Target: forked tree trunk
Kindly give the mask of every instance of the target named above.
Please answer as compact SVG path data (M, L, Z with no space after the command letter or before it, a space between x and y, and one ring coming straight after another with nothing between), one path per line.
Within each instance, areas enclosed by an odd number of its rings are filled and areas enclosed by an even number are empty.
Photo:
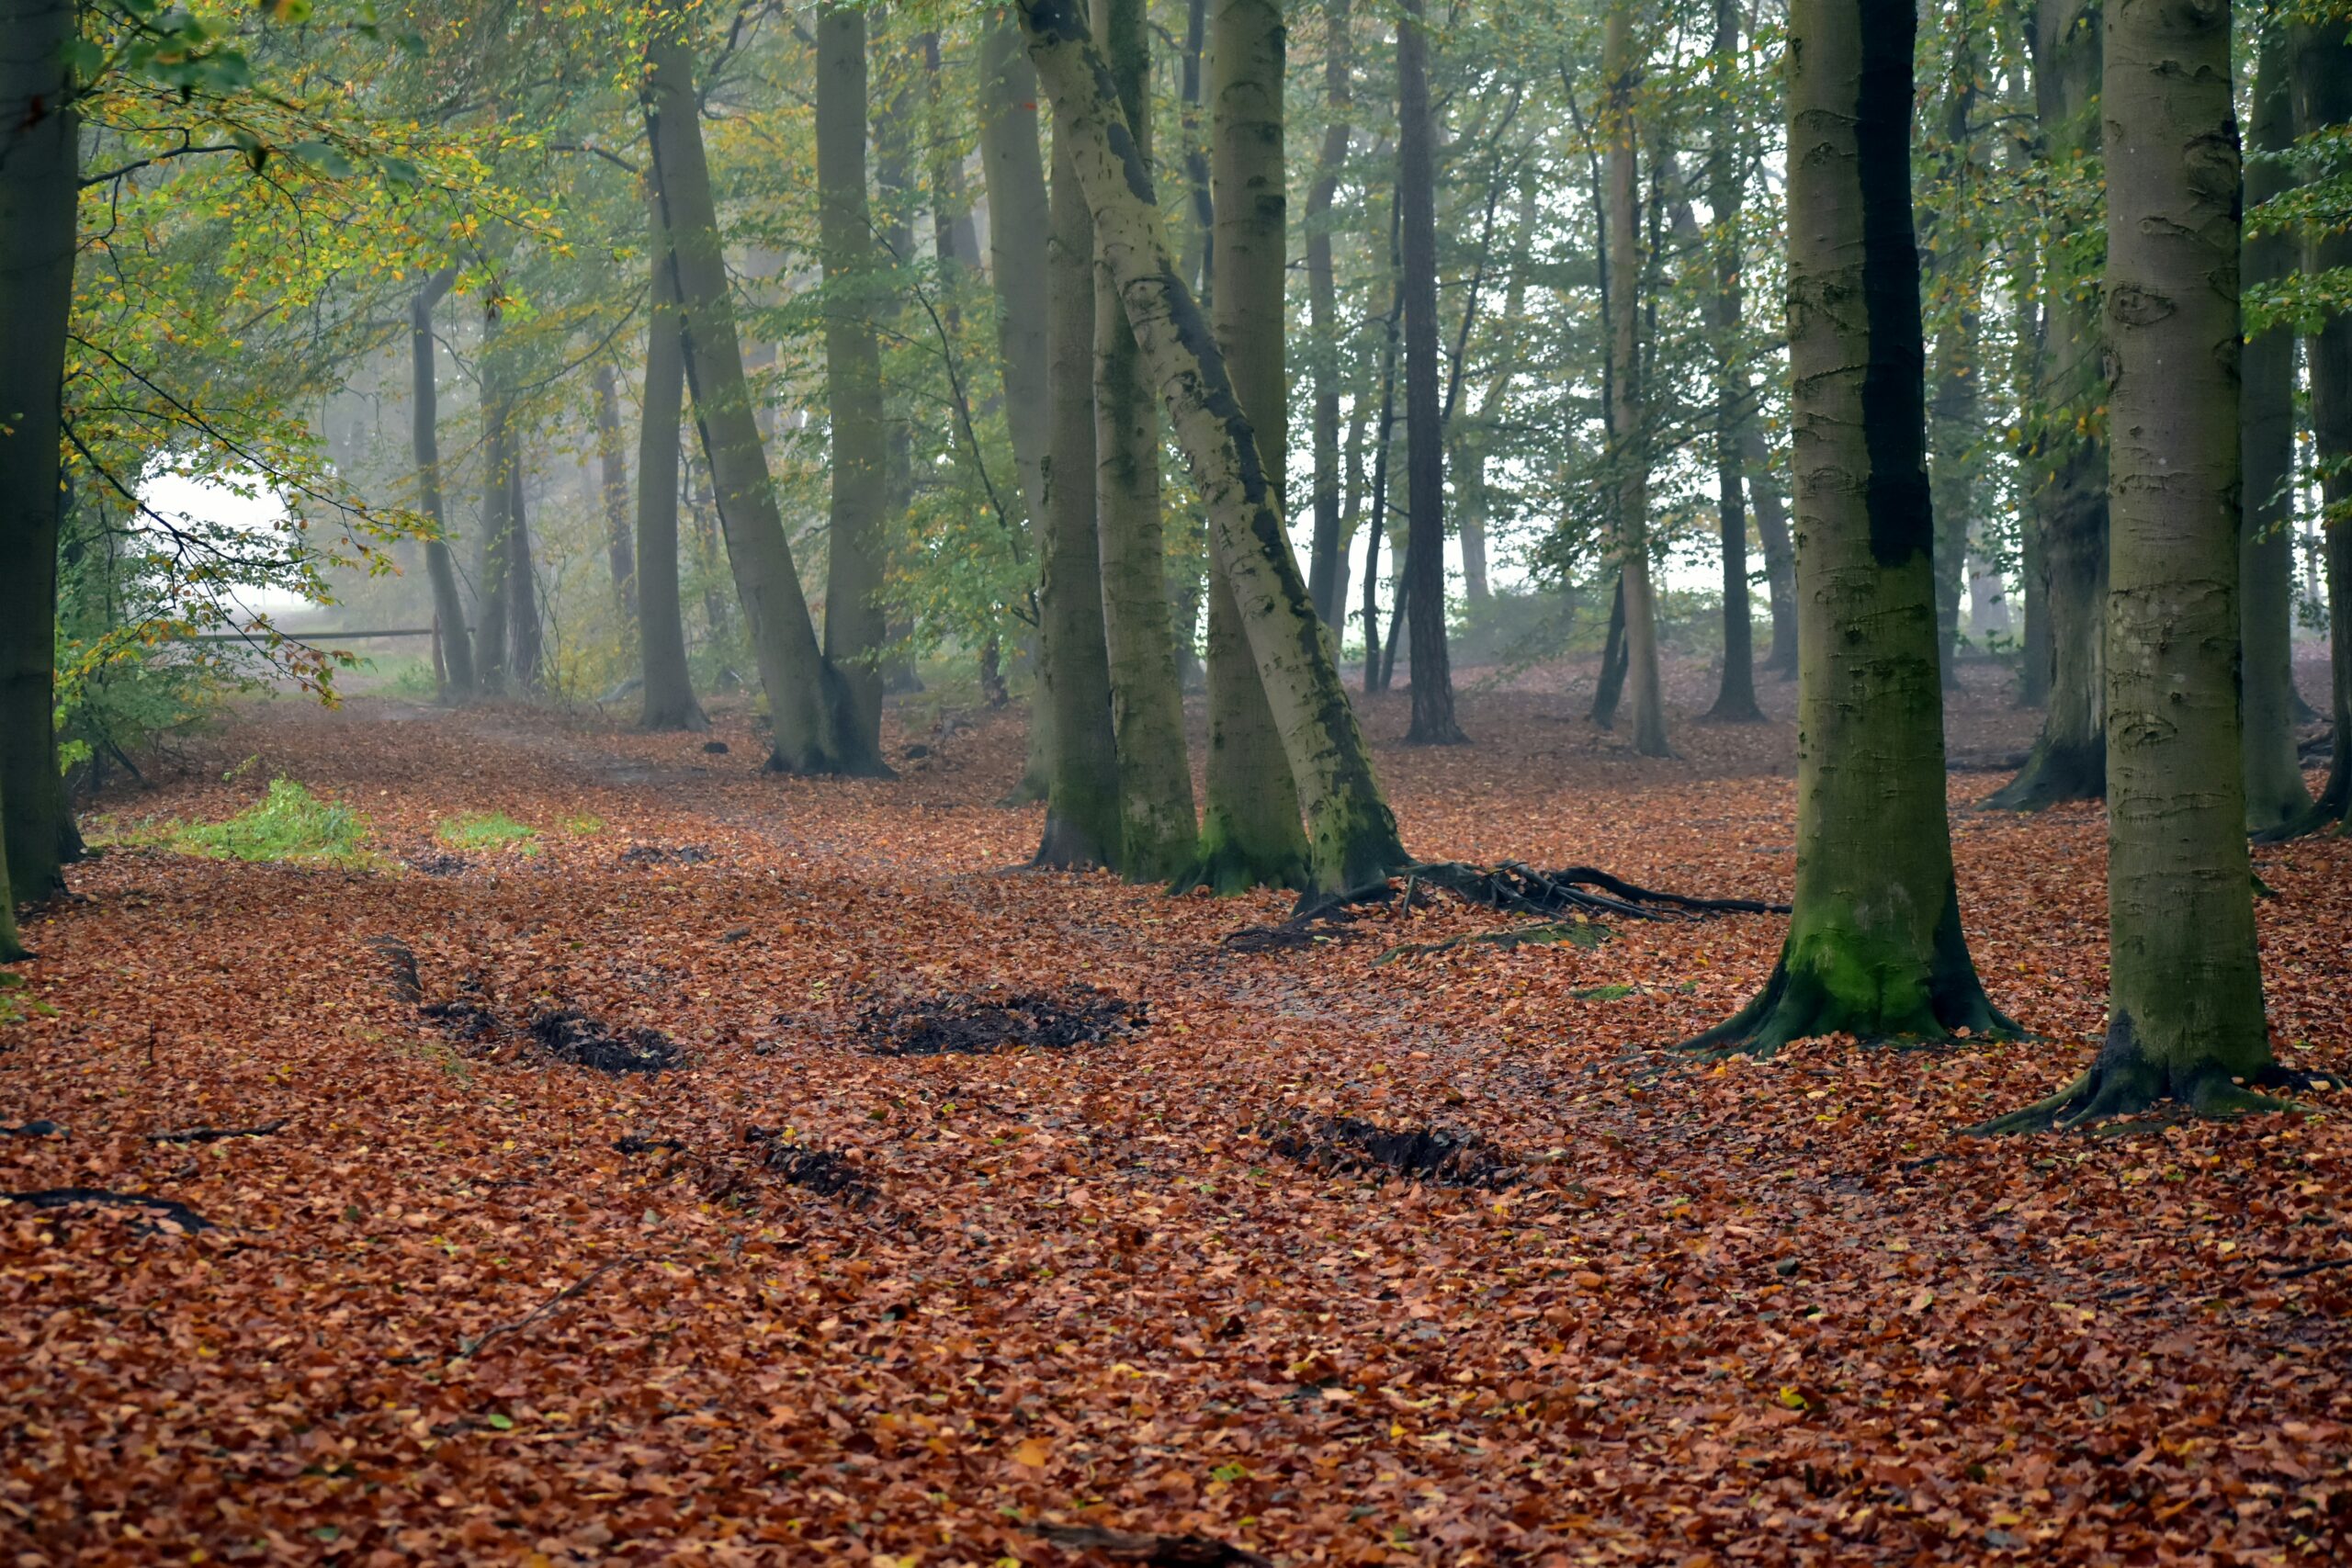
M1272 0L1212 0L1208 48L1213 254L1217 279L1210 314L1235 395L1256 437L1256 450L1278 506L1287 446L1285 270L1286 204L1283 97L1286 51L1281 6ZM1209 719L1205 807L1198 860L1182 880L1229 895L1258 886L1304 887L1310 868L1297 790L1227 572L1213 548L1207 576L1206 679Z
M600 490L606 514L608 563L617 606L625 619L635 620L638 594L625 439L619 409L616 373L609 361L600 359L593 374L597 433Z
M867 713L820 650L775 502L743 371L693 83L692 66L673 9L664 5L649 37L645 104L654 189L670 242L673 280L682 304L681 327L685 375L736 585L773 717L775 749L767 765L775 772L887 775Z
M1093 270L1097 513L1104 631L1117 756L1122 831L1118 867L1130 881L1164 883L1178 876L1194 859L1197 829L1163 543L1158 403L1108 264L1098 253ZM1143 158L1150 151L1150 40L1143 0L1094 0L1094 20L1131 134Z
M1715 0L1715 28L1712 51L1716 101L1708 158L1709 198L1714 225L1712 324L1716 339L1714 442L1724 600L1724 666L1717 697L1707 716L1718 722L1759 722L1762 718L1755 692L1752 615L1749 604L1742 427L1751 396L1744 354L1743 233L1741 219L1744 188L1736 83L1741 17L1737 0Z
M2230 7L2160 0L2110 0L2106 16L2103 118L2109 133L2109 228L2104 321L2109 372L2111 591L2107 609L2109 973L2107 1041L2091 1070L2062 1094L1995 1126L2075 1125L2142 1110L2167 1096L2209 1115L2277 1104L2239 1087L2280 1079L2268 1046L2244 816L2236 685L2240 513L2239 352L2240 174L2232 91Z
M1331 215L1350 146L1353 56L1351 0L1325 0L1327 129L1304 212L1310 337L1309 366L1313 392L1312 451L1313 528L1309 564L1309 592L1318 615L1336 631L1344 614L1345 541L1343 532L1340 428L1341 391L1338 349L1337 295Z
M2248 338L2244 349L2241 423L2244 482L2241 549L2242 719L2247 829L2259 837L2290 829L2309 816L2312 803L2300 763L2293 698L2292 490L2295 434L2295 339L2290 328L2276 327ZM2292 181L2278 157L2293 145L2293 112L2284 29L2273 25L2261 29L2248 141L2251 154L2244 176L2244 208L2249 210L2286 188ZM2242 252L2245 284L2275 283L2294 272L2297 258L2292 235L2277 231L2246 237Z
M1095 474L1093 241L1087 206L1066 144L1072 139L1057 109L1051 208L1047 323L1050 425L1039 582L1041 700L1049 711L1052 745L1044 832L1033 863L1049 867L1115 867L1121 849L1121 800L1106 650L1096 513Z
M679 508L681 430L684 393L683 343L667 237L657 218L650 223L651 278L649 289L650 322L641 401L635 521L641 688L640 727L649 730L703 730L708 724L692 685L684 637L680 583Z
M62 382L77 234L78 121L66 51L81 11L54 0L0 0L0 809L4 809L7 887L19 901L45 898L62 886L61 866L80 849L58 767L53 715Z
M1910 175L1915 7L1872 0L1793 0L1790 10L1788 297L1801 603L1797 857L1792 917L1781 956L1760 996L1694 1045L1768 1055L1793 1039L1843 1032L1876 1041L2010 1030L1982 992L1962 930L1948 825L1932 568L1933 527L1925 463L1924 350Z
M1281 504L1214 333L1180 275L1165 237L1148 168L1138 156L1103 85L1105 69L1071 0L1018 0L1024 31L1086 196L1127 310L1208 515L1214 554L1232 591L1309 823L1313 891L1330 895L1372 885L1407 863L1396 824L1338 675L1328 629L1316 617L1288 540Z
M1412 716L1407 740L1419 744L1459 745L1467 739L1456 721L1446 635L1444 437L1440 386L1435 220L1435 125L1429 95L1429 39L1423 0L1405 0L1397 35L1399 118L1397 193L1404 282L1408 450L1408 527L1404 593L1409 616Z
M1644 268L1638 236L1636 90L1640 67L1634 53L1632 0L1618 0L1609 14L1604 33L1604 72L1609 96L1604 126L1610 288L1609 292L1611 458L1616 478L1615 547L1625 602L1625 636L1635 751L1645 756L1668 755L1648 536L1649 481L1646 422L1640 363L1640 287Z
M2100 797L2106 788L2101 628L2108 591L2106 456L2099 379L2100 345L2096 288L2057 270L2054 246L2045 259L2045 290L2050 305L2039 401L2051 411L2040 431L2033 525L2039 532L2044 613L2051 649L2049 704L2041 733L2018 775L1985 801L1991 807L2031 810L2071 800ZM2100 7L2094 0L2044 0L2039 10L2036 96L2049 164L2094 177L2099 155Z
M441 649L446 694L463 700L474 694L476 679L471 640L453 552L447 537L447 521L438 456L436 347L432 327L433 310L454 284L457 273L453 265L435 272L411 302L412 398L413 453L418 474L419 507L435 529L424 547Z
M2352 509L2352 310L2327 315L2320 331L2307 341L2312 420L2324 517L2341 519ZM2325 525L2324 547L2331 637L2331 701L2334 743L2329 780L2312 809L2294 829L2305 831L2346 817L2352 806L2352 520ZM2352 34L2340 25L2296 27L2294 33L2294 86L2299 130L2306 136L2352 120ZM2311 242L2303 270L2313 275L2352 265L2352 231L2316 235Z

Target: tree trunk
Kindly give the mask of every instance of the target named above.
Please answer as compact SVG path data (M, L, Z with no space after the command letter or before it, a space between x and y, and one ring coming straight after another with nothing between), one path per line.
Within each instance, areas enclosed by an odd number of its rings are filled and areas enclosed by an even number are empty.
M2040 300L2039 244L2030 232L2012 236L2013 333L2009 355L2009 389L2014 402L2026 412L2015 447L2013 485L2021 501L2019 646L2017 706L2030 708L2047 705L2054 654L2049 630L2047 574L2039 510L2041 435L2039 423L2030 412L2041 393L2042 361L2047 340L2046 313ZM2029 169L2041 156L2037 137L2023 134L2012 138L2008 155L2013 170Z
M419 506L435 530L424 546L446 676L445 694L463 700L474 694L476 679L464 600L448 537L438 457L436 347L432 327L432 311L456 281L457 269L450 265L434 274L411 302L413 452L418 473Z
M931 141L928 173L935 252L952 281L944 305L951 328L958 323L960 308L957 298L964 276L979 267L979 248L976 221L967 187L961 145L949 117L944 100L941 37L935 28L923 32L921 40L924 67L926 131Z
M1040 686L1054 749L1048 775L1045 829L1034 863L1049 867L1115 867L1121 852L1121 797L1108 670L1097 528L1093 243L1087 208L1067 144L1072 138L1057 111L1051 209L1047 319L1050 427L1040 570Z
M656 214L648 230L653 260L648 295L650 325L641 397L636 513L638 622L641 681L640 727L649 730L704 730L708 724L692 685L684 638L679 570L680 452L684 389L683 342L667 238Z
M2039 432L2034 525L2040 531L2044 606L2052 650L2050 698L2042 729L2020 773L1985 802L1990 807L2029 810L2103 795L2105 761L2101 623L2108 593L2106 455L2096 300L2098 289L2045 264L2049 329L2039 401L2051 411ZM2088 164L2094 176L2099 156L2100 9L2095 0L2043 0L2039 12L2037 96L2048 162L2056 169Z
M1781 960L1758 998L1694 1044L1767 1055L1792 1040L1837 1032L1879 1041L2010 1031L1980 987L1962 934L1947 819L1940 684L1936 649L1932 518L1925 461L1924 345L1910 175L1916 8L1865 0L1792 0L1788 57L1788 311L1802 599L1797 850L1793 912Z
M1636 89L1641 68L1634 51L1632 0L1618 0L1609 14L1604 35L1604 71L1609 96L1604 126L1609 245L1610 412L1611 457L1617 483L1615 546L1625 600L1625 627L1635 750L1645 757L1668 755L1648 538L1648 451L1640 359L1640 291L1644 265L1638 237Z
M1443 456L1445 448L1440 386L1434 195L1436 128L1428 94L1429 42L1423 0L1405 0L1397 35L1399 121L1397 188L1404 279L1408 466L1408 526L1404 594L1410 613L1412 716L1408 743L1449 745L1467 742L1456 720L1447 648Z
M1341 389L1338 350L1337 294L1331 214L1351 141L1352 62L1351 0L1325 0L1327 129L1304 213L1310 334L1309 366L1313 392L1312 453L1314 520L1309 566L1309 590L1318 616L1337 632L1344 613L1342 581L1345 570L1340 439Z
M1189 198L1181 250L1181 274L1194 289L1204 311L1214 299L1215 252L1213 176L1205 133L1201 119L1204 57L1207 44L1207 0L1186 0L1186 32L1181 58L1179 92L1181 133L1183 141L1183 164Z
M673 285L680 299L684 371L731 568L773 716L775 749L767 767L792 773L886 775L873 725L876 682L870 669L857 672L862 687L835 669L820 650L777 509L742 367L688 56L673 11L665 8L649 39L645 99L653 186L669 238Z
M56 759L54 676L62 375L68 337L77 230L78 121L65 50L75 36L79 8L51 0L0 0L0 286L5 286L5 325L0 325L0 810L4 810L6 888L19 902L44 899L62 887L61 866L79 847Z
M518 691L538 691L542 675L543 638L526 508L526 466L517 423L511 411L507 423L506 475L510 492L508 506L509 542L507 563L513 644L512 672Z
M1098 253L1093 273L1096 479L1102 606L1123 823L1118 867L1133 882L1167 882L1183 873L1194 857L1197 830L1163 543L1158 404L1108 263ZM1094 0L1094 20L1139 156L1150 156L1149 39L1143 0Z
M1102 85L1105 69L1069 0L1018 0L1024 30L1092 213L1134 328L1208 515L1215 558L1231 589L1309 824L1313 892L1330 896L1374 884L1408 862L1352 710L1339 682L1329 632L1316 617L1290 546L1278 496L1216 337L1180 276L1164 235L1148 168L1138 156Z
M1785 679L1797 674L1800 617L1795 587L1795 552L1781 490L1772 468L1771 454L1752 398L1743 406L1741 442L1744 473L1765 561L1771 638L1764 667L1767 672Z
M623 429L619 411L616 376L611 362L600 359L593 374L598 443L599 481L608 525L608 561L617 606L626 620L636 619L638 589L634 556L629 491Z
M1741 280L1744 244L1741 217L1744 189L1736 75L1740 29L1739 0L1716 0L1711 68L1716 90L1708 161L1709 198L1713 222L1714 289L1712 298L1712 325L1716 340L1714 438L1724 600L1724 665L1718 695L1707 716L1720 722L1761 722L1754 683L1753 626L1749 603L1742 427L1752 395L1745 362L1744 299Z
M481 517L481 536L477 592L479 602L475 646L477 677L483 691L499 695L506 689L512 644L513 456L509 427L513 412L506 356L499 342L502 332L497 297L494 292L484 309L483 336L479 357L482 462Z
M2328 315L2319 332L2307 340L2312 424L2323 505L2325 574L2331 637L2331 697L2334 745L2329 782L2298 829L2307 830L2346 817L2352 803L2352 310ZM2294 86L2299 130L2307 135L2352 120L2352 37L2342 25L2294 28ZM2352 266L2352 232L2336 231L2313 238L2302 269L2311 275Z
M1972 123L1977 73L1969 19L1963 15L1955 18L1945 50L1950 72L1944 84L1939 195L1928 265L1939 305L1929 414L1930 482L1937 525L1935 567L1939 662L1946 690L1957 690L1961 607L1970 531L1976 507L1975 450L1981 435L1981 325L1977 292L1984 249L1977 227L1984 199L1977 182Z
M2248 339L2244 348L2241 427L2244 487L2240 558L2244 776L2249 831L2260 836L2290 829L2308 815L2313 803L2301 775L2293 705L2291 546L2295 423L2295 338L2290 329L2274 328ZM2279 158L2293 143L2293 108L2284 29L2267 24L2261 28L2248 141L2243 206L2249 211L2292 184ZM2248 285L2273 283L2292 275L2297 260L2292 236L2275 231L2245 239L2242 279Z
M1622 573L1612 592L1611 612L1606 629L1596 682L1594 699L1589 714L1589 720L1603 730L1612 728L1621 702L1629 661L1625 633L1625 592Z
M2230 6L2111 0L2105 14L2105 83L2099 109L2110 137L2104 328L2109 367L2111 569L2106 634L2109 944L2109 1032L2095 1066L2069 1089L1996 1126L2075 1125L2142 1110L2167 1096L2209 1115L2277 1104L2240 1087L2275 1078L2265 1015L2241 782L2237 688L2240 505L2239 163L2233 100Z
M881 330L898 331L914 276L916 192L912 140L917 114L912 55L888 38L888 6L873 8L870 67L879 73L880 90L860 95L870 116L876 209L869 231L880 243L866 249L869 275L861 322L870 337ZM923 688L914 665L912 620L902 614L893 618L883 597L889 555L903 548L913 491L911 420L904 394L895 394L881 376L876 341L876 382L883 431L880 521L874 547L877 561L873 595L879 628L871 656L883 693L919 692ZM939 262L947 265L953 253L941 253Z

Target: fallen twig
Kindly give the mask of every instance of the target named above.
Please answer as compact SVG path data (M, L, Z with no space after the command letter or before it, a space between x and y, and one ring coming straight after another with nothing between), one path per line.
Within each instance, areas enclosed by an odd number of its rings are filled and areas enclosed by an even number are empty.
M1114 1561L1149 1564L1156 1568L1273 1568L1271 1560L1251 1551L1207 1537L1191 1534L1178 1535L1121 1531L1089 1526L1039 1524L1035 1531L1042 1540L1074 1551L1095 1551Z
M594 1269L574 1283L560 1290L520 1318L508 1323L497 1325L470 1339L461 1339L459 1348L452 1359L460 1360L471 1358L494 1339L503 1335L517 1333L542 1318L562 1303L578 1296L606 1273L641 1260L631 1257L608 1261Z
M147 1142L159 1144L189 1144L215 1142L232 1138L266 1136L276 1134L288 1124L288 1118L280 1118L270 1122L252 1127L235 1128L220 1128L206 1126L145 1134Z
M0 1135L39 1138L53 1134L65 1135L67 1129L52 1121L39 1119L17 1125L0 1124Z

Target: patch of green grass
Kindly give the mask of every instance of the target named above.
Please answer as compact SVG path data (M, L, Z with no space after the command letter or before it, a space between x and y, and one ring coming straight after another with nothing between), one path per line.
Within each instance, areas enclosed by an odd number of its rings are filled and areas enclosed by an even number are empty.
M320 798L294 779L273 778L262 801L218 824L173 825L157 837L165 846L187 852L252 862L353 862L361 859L368 825L359 814L342 802Z
M501 812L469 814L442 820L436 832L440 840L454 848L466 851L481 852L515 847L526 855L538 853L537 831Z
M1634 995L1637 987L1630 985L1613 984L1589 988L1573 990L1568 994L1576 999L1611 1001L1621 999Z
M602 818L593 814L579 814L566 818L560 825L566 832L574 836L583 837L592 836L602 831L606 825Z
M30 995L28 984L19 976L10 971L0 971L0 1024L20 1023L34 1016L57 1016L57 1009Z

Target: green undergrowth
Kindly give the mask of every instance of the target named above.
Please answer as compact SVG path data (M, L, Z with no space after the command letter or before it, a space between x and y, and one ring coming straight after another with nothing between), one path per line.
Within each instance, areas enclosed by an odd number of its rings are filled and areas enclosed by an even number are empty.
M539 852L537 830L501 812L466 814L442 820L436 832L440 840L453 848L479 852L514 847L528 856Z
M117 841L153 843L182 852L250 862L355 863L365 859L364 843L368 830L366 819L345 803L318 796L295 779L274 777L261 801L220 823L175 823L119 835Z

